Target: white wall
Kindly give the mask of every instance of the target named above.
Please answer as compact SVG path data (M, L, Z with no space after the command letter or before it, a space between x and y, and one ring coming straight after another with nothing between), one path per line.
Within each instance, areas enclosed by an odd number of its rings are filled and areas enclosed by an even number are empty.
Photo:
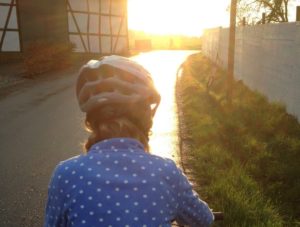
M237 28L236 37L235 64L234 74L236 79L240 79L251 88L260 92L268 97L272 101L278 101L285 104L288 112L295 115L300 121L300 23L291 23L271 24L252 26L241 27ZM227 68L228 39L229 33L229 29L215 28L206 30L203 37L203 53L223 67Z

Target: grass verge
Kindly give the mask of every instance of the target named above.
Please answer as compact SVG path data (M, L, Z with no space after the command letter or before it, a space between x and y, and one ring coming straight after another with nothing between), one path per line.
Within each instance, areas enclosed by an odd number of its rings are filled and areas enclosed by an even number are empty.
M180 94L181 108L186 126L191 139L191 147L188 155L189 165L199 187L196 189L207 201L213 209L225 212L225 220L219 225L226 226L300 226L300 126L296 118L286 113L284 106L277 103L269 103L266 97L250 90L240 81L234 82L234 91L231 107L226 104L226 73L220 69L215 70L215 66L206 58L200 54L189 56L184 65L182 76L178 80L177 92Z

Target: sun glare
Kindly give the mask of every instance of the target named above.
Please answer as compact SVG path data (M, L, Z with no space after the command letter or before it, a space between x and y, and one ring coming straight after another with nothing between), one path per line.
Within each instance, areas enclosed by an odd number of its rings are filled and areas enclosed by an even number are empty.
M191 36L200 36L202 33L204 28L225 25L229 19L227 16L226 8L229 3L228 0L209 1L199 0L128 0L128 14L129 28L133 30L138 30L155 34L170 35L177 34Z

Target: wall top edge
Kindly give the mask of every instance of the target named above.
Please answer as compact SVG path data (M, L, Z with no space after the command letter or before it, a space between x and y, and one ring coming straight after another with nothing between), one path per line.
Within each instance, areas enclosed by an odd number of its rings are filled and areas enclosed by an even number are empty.
M235 27L238 29L253 28L273 27L284 26L300 26L300 22L284 22L282 23L270 23L266 24L252 25L243 26L239 26ZM215 31L213 30L225 29L223 30L229 29L229 27L225 27L219 26L221 27L216 27L208 28L204 29L204 33L206 32Z

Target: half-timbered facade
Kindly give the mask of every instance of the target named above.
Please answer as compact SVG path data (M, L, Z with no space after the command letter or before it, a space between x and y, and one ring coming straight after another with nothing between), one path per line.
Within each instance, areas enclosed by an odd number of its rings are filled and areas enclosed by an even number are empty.
M26 47L37 41L65 42L70 41L75 45L74 52L83 53L104 55L113 54L122 54L127 52L129 47L128 40L127 9L127 0L27 0L0 0L0 59L11 54L21 55L26 51Z

